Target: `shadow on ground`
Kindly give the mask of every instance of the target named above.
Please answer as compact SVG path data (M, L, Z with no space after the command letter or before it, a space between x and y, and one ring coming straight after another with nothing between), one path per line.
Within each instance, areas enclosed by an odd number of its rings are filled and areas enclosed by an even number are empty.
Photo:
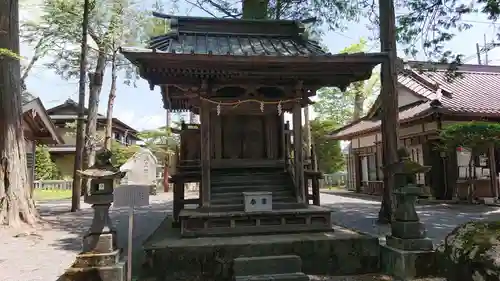
M421 220L426 226L429 238L433 240L435 244L441 242L446 236L450 232L457 226L472 220L500 220L500 208L481 205L475 205L438 204L434 205L427 205L417 206L416 208ZM355 202L344 202L332 204L324 204L323 206L328 207L332 209L332 218L334 223L345 227L378 236L384 236L390 233L390 226L377 224L377 218L381 203L374 201L359 200Z
M83 235L88 231L93 217L93 210L87 204L83 204L81 210L73 213L68 211L68 201L64 202L42 203L38 206L41 217L48 225L51 229L60 230L68 233L68 235L55 241L51 246L57 248L77 253L81 252ZM137 272L144 260L144 253L142 248L142 244L148 237L171 212L173 202L158 200L155 203L153 200L155 196L151 197L153 202L148 206L135 209L134 216L133 255L133 272L135 276ZM127 254L128 218L129 213L127 208L121 208L117 209L112 207L110 212L112 221L117 231L118 246Z

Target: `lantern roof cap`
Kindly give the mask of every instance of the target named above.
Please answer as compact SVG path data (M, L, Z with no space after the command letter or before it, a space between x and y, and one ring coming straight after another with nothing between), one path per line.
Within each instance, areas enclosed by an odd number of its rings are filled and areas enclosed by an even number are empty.
M113 166L111 162L112 152L106 149L102 149L98 151L97 150L95 164L83 171L78 171L79 174L85 177L92 178L119 178L123 177L125 173L120 171L118 167Z

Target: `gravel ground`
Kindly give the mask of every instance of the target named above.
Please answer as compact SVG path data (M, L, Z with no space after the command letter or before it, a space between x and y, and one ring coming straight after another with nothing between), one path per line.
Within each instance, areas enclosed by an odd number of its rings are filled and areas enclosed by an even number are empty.
M68 201L39 202L38 206L43 219L41 226L35 230L15 231L10 229L0 228L0 281L47 281L56 280L73 261L76 255L81 249L81 236L88 229L92 216L92 211L87 204L82 204L83 209L75 213L68 212L70 204ZM500 219L500 208L487 207L481 206L434 205L417 207L423 221L427 225L429 236L437 242L443 239L447 233L457 225L473 219ZM349 198L334 195L322 194L322 204L332 208L334 222L346 227L379 236L384 234L388 231L387 227L375 225L375 221L379 206L379 202ZM172 209L172 194L160 193L151 197L151 205L147 207L136 210L134 229L134 250L140 254L142 243ZM118 242L121 247L125 248L128 223L127 211L122 209L112 209L111 215L118 232ZM391 280L381 276L343 277L316 277L311 280L338 281L361 281L376 280L380 281ZM426 279L420 281L436 281L440 279Z

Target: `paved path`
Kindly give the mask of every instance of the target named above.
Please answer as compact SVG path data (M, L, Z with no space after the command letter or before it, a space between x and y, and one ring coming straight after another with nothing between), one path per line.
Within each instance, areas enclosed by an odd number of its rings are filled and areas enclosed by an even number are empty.
M83 209L76 213L68 213L70 203L66 201L38 203L40 212L45 222L41 228L28 235L10 230L0 228L0 281L54 281L70 266L81 247L81 236L88 229L92 216L92 211L87 204L82 204ZM335 211L332 215L335 223L351 228L377 235L382 235L387 232L387 227L380 227L375 224L380 202L349 198L333 195L321 194L322 204L330 207ZM436 205L432 206L418 206L419 212L423 220L427 225L431 237L437 241L441 239L458 224L474 219L500 219L500 208L473 206L447 206ZM160 193L152 197L151 206L137 210L134 227L136 231L134 235L134 247L137 253L141 254L141 242L152 232L171 210L172 206L172 198L171 194ZM113 209L111 215L118 232L119 245L125 248L127 229L127 211L122 209Z
M428 236L436 243L441 242L446 236L451 231L458 225L462 224L471 220L500 220L500 208L480 205L463 205L453 204L449 205L443 204L437 205L420 205L416 207L421 220L426 226L428 232ZM380 202L321 193L321 205L330 207L333 211L332 216L334 223L353 229L379 236L384 236L391 231L388 226L381 226L376 223L377 218L380 207Z
M68 212L70 205L68 200L54 202L44 202L38 204L39 210L44 222L42 226L30 235L0 228L0 281L56 281L72 263L75 257L81 249L82 241L82 236L89 228L93 213L89 205L82 202L82 210L75 213ZM151 197L151 205L147 207L136 210L134 225L135 230L134 237L134 247L141 252L142 241L148 237L172 209L172 193L161 193ZM111 209L111 216L118 233L118 242L120 247L126 248L126 238L128 226L128 211L123 209Z

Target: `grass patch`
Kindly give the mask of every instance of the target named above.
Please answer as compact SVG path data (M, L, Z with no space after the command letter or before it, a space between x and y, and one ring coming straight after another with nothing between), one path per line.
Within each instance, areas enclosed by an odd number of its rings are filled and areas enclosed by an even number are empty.
M34 190L34 200L39 201L57 200L64 199L68 199L72 197L72 190L65 190L53 189L49 190L49 189L45 190L38 189Z

